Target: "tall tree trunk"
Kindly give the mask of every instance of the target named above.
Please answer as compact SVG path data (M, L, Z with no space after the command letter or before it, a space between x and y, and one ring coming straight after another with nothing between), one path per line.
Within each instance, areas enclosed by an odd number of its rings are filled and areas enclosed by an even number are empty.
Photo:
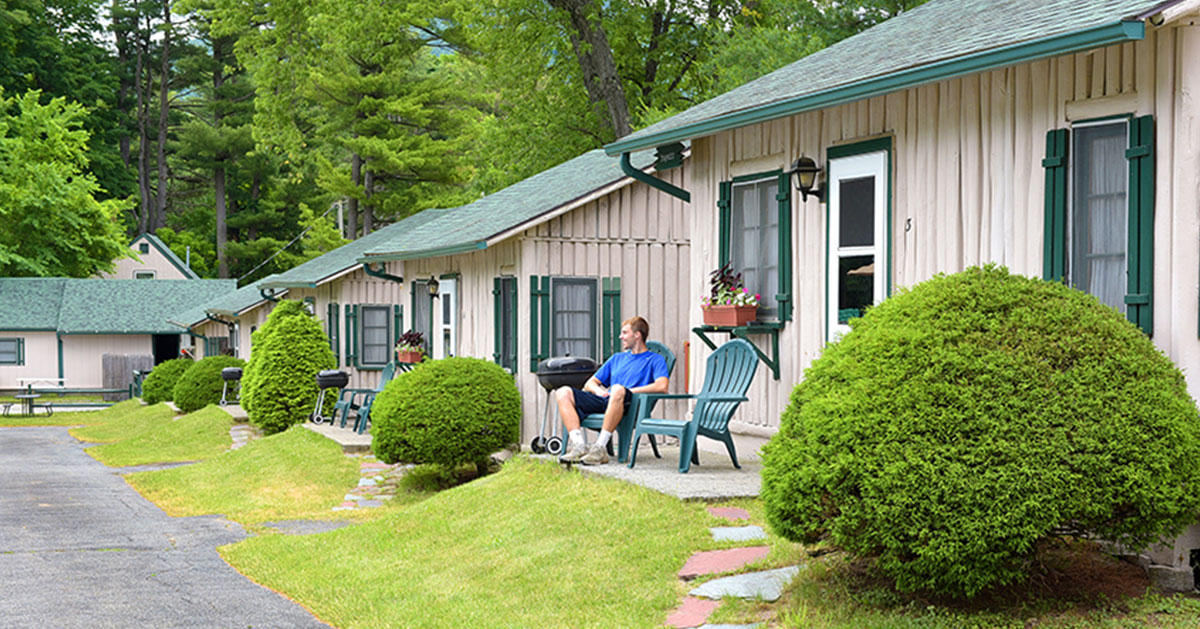
M617 139L632 132L627 99L615 66L612 50L597 12L594 21L590 16L593 12L592 0L547 0L550 6L566 11L572 26L570 38L582 71L583 81L593 108L608 111L608 121Z
M354 240L358 238L358 224L359 202L357 197L351 196L348 201L348 205L346 219L346 231L344 235L347 239ZM356 153L352 154L351 169L351 177L353 185L357 187L360 183L361 179L361 174L362 158Z
M369 166L365 169L364 176L364 187L366 199L363 210L362 223L362 233L364 237L373 231L373 201L372 201L374 182L374 173Z
M226 183L225 179L226 173L224 166L214 169L215 218L216 222L216 244L218 263L218 277L223 278L230 277L225 249L227 240L226 219Z
M138 135L138 152L137 165L139 200L138 233L147 233L151 228L152 201L150 193L148 163L149 140L148 135L148 106L146 93L149 89L145 59L147 52L146 34L140 29L140 17L138 17L139 28L137 33L134 87L136 94L136 116Z
M216 242L218 265L218 278L229 278L228 262L225 249L227 241L227 221L226 174L224 156L218 156L218 165L214 170L214 191ZM213 77L213 122L215 130L221 129L224 103L221 102L221 88L224 82L224 69L223 40L214 39L212 53L214 62Z
M258 172L254 172L251 179L250 196L250 207L257 210L261 187L261 176ZM255 224L251 223L247 228L247 240L256 240L258 236L257 228Z
M170 21L171 19L170 0L164 0L162 7L164 23L160 77L159 104L159 119L157 143L157 193L154 217L154 230L164 226L167 201L167 181L168 177L166 157L169 105L168 97L170 77L170 48L172 32Z
M119 81L116 104L117 110L128 114L130 82L130 77L127 72L128 56L128 43L129 37L122 19L119 23L115 21L112 27L116 45L118 64L121 71ZM130 138L127 125L122 124L119 139L119 150L123 165L127 168L131 165ZM111 14L115 16L119 14L120 10L119 0L112 0L111 7Z

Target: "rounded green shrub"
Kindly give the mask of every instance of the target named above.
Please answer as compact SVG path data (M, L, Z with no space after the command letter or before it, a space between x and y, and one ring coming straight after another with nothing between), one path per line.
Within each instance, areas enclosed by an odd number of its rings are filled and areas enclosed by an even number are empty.
M312 318L304 307L303 302L296 300L280 300L273 308L262 326L253 332L251 336L251 353L245 368L242 383L242 407L249 414L252 410L253 405L251 392L256 385L257 380L256 376L264 360L263 354L253 351L258 347L265 343L280 322L288 318L295 317Z
M258 360L251 381L242 393L250 421L270 434L284 431L292 425L306 421L313 412L319 391L315 379L317 372L335 367L335 360L326 336L318 320L306 315L285 317L275 322L269 335L256 341L252 349L252 360Z
M172 400L174 387L178 380L195 362L189 358L183 357L165 361L155 366L142 383L142 399L149 405Z
M769 525L788 539L809 543L820 540L868 558L901 589L963 596L1021 580L1031 572L1039 547L1052 537L1094 536L1136 548L1179 533L1200 509L1200 422L1181 373L1135 325L1091 296L1059 284L1009 274L1007 269L990 266L935 278L895 295L867 312L840 341L828 345L792 393L778 433L763 449L762 496Z
M399 374L378 394L371 411L374 454L386 463L402 461L453 468L468 463L485 464L489 455L519 440L521 397L510 374L494 363L472 358L457 357L421 363L410 372Z
M173 399L177 407L184 413L190 413L220 401L224 384L221 374L222 369L229 367L243 367L245 363L239 358L228 356L211 356L196 362L179 378L173 390Z

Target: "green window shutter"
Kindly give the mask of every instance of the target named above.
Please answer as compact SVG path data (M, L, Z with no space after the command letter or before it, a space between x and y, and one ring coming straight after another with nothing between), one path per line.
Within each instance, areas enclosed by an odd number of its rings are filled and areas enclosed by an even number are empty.
M780 173L778 177L778 187L776 197L778 205L778 275L779 289L776 299L778 303L778 317L780 321L791 321L793 307L791 294L792 290L791 268L792 260L791 237L792 197L790 186L790 175L786 173Z
M501 277L495 277L493 280L494 329L494 338L493 361L497 364L503 366L504 364L502 353L502 339L504 331L502 289L503 282Z
M25 345L24 338L17 338L17 365L25 365Z
M359 305L346 305L346 324L345 328L346 332L347 366L361 367L359 360L361 339L359 338L357 325L358 319Z
M518 348L518 291L517 280L514 276L507 283L511 305L509 319L505 322L511 339L509 354L506 358L506 364L511 368L513 375L517 374Z
M1154 198L1155 193L1154 142L1154 118L1148 115L1130 120L1129 147L1126 153L1129 168L1128 213L1128 268L1127 272L1128 286L1124 299L1129 320L1139 327L1146 335L1152 335L1153 248Z
M612 277L610 278L602 278L602 360L606 360L613 355L620 352L621 310L621 277Z
M403 312L402 306L398 304L393 304L393 334L390 345L394 346L404 331Z
M1047 143L1045 157L1042 163L1045 171L1043 263L1043 278L1052 281L1063 281L1066 273L1067 240L1066 229L1067 222L1068 146L1068 131L1064 129L1055 129L1047 132Z
M732 194L732 181L724 181L719 183L719 198L718 203L719 217L719 241L718 245L719 253L719 262L722 266L730 261L731 202Z
M326 320L327 332L330 342L330 346L335 358L335 366L341 366L341 359L340 344L338 341L339 319L339 304L336 302L332 302L327 305L327 313Z
M546 276L530 276L530 372L536 372L539 360L549 357L550 335L550 278Z

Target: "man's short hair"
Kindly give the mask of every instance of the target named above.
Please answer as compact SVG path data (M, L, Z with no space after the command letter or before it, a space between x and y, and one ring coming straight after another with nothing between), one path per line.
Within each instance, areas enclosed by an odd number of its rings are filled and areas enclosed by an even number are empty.
M641 316L634 316L623 321L622 326L629 325L632 331L641 333L642 338L642 342L646 342L649 335L649 326L647 321Z

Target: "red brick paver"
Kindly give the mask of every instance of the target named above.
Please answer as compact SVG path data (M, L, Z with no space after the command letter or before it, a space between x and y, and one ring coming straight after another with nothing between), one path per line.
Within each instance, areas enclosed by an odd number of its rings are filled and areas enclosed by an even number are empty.
M665 624L680 629L684 628L697 627L704 624L708 618L721 602L691 597L687 597L677 609L668 616Z
M709 513L716 517L719 517L731 521L745 520L750 518L749 512L744 509L731 507L707 507Z
M689 580L702 575L721 573L735 570L749 563L765 557L769 552L769 546L754 546L721 550L698 552L690 557L678 574L680 579Z

